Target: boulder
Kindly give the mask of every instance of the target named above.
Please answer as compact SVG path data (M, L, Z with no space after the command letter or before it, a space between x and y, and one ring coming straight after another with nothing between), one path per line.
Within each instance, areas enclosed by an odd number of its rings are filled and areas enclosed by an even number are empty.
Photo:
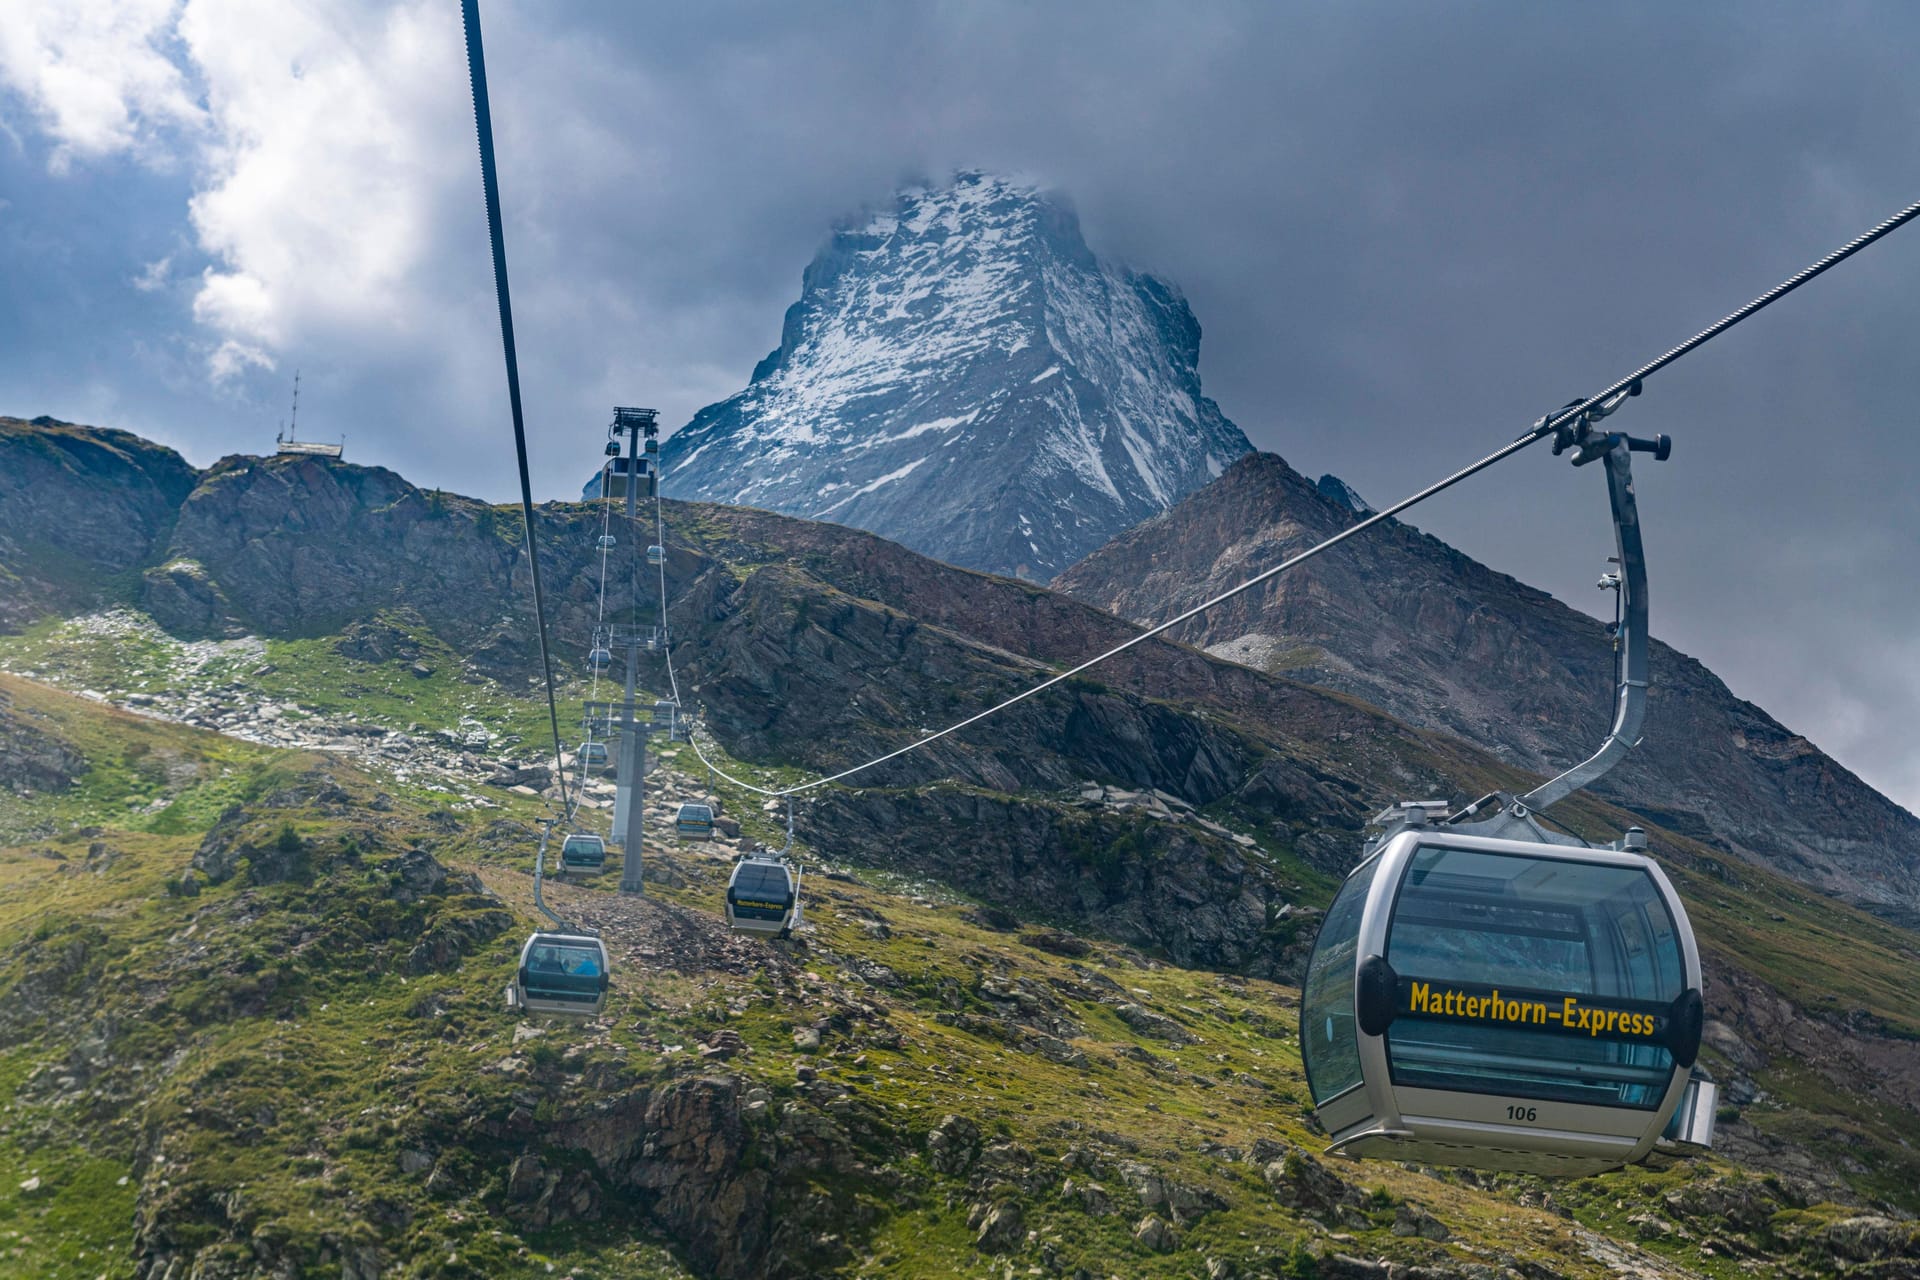
M1092 946L1084 940L1073 935L1055 930L1044 930L1022 934L1019 940L1022 944L1057 955L1080 958L1090 955Z
M1133 1240L1142 1247L1154 1252L1168 1252L1177 1246L1178 1238L1173 1226L1156 1214L1149 1213L1138 1222L1132 1233Z
M966 1173L978 1157L982 1143L981 1131L975 1122L965 1117L949 1114L929 1133L926 1142L930 1163L937 1172L955 1175Z
M1442 1242L1450 1237L1450 1230L1436 1218L1411 1203L1402 1201L1396 1208L1395 1220L1391 1229L1393 1235L1403 1237L1415 1237Z
M1143 1208L1165 1210L1174 1223L1183 1225L1209 1212L1225 1209L1228 1203L1209 1189L1180 1182L1167 1176L1152 1166L1138 1161L1127 1160L1120 1163L1119 1173L1139 1198Z
M1315 1158L1297 1147L1289 1147L1284 1155L1268 1163L1263 1170L1263 1177L1279 1203L1289 1208L1316 1214L1331 1214L1360 1202L1363 1193L1327 1169Z
M1173 1019L1132 1002L1123 1002L1114 1007L1115 1014L1130 1027L1142 1034L1179 1046L1197 1042L1198 1038Z
M985 1252L1004 1252L1015 1248L1024 1241L1026 1233L1024 1215L1019 1204L1013 1201L1002 1201L991 1206L983 1216L977 1231L975 1242L977 1248Z

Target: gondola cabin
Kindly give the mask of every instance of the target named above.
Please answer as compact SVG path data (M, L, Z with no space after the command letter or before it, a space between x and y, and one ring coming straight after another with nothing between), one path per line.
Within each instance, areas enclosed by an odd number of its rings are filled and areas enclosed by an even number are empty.
M609 982L609 959L603 942L595 935L542 931L532 934L523 947L514 984L509 990L509 1004L528 1012L586 1016L596 1015L603 1009Z
M617 547L617 539L614 535L608 534L603 534L598 538L597 543L598 548L603 551L611 551Z
M678 704L670 699L655 700L652 711L651 728L654 732L665 732L672 738L678 723Z
M801 922L799 899L799 876L784 859L765 855L752 855L736 862L726 891L725 912L729 928L734 932L759 936L787 936L792 928Z
M602 742L590 741L582 744L580 751L580 760L586 767L603 767L609 763L608 745Z
M713 810L709 805L689 802L680 804L677 812L675 824L676 835L688 839L711 839L714 831Z
M654 458L645 457L639 458L611 457L605 472L605 481L602 493L589 493L589 497L603 497L614 500L625 500L631 490L636 499L651 499L655 496L657 475Z
M1340 1152L1388 1159L1570 1176L1594 1173L1640 1160L1653 1149L1687 1097L1679 1138L1705 1144L1694 1112L1713 1103L1711 1082L1690 1079L1702 1032L1701 965L1684 907L1658 865L1640 852L1477 836L1419 825L1391 835L1350 874L1328 911L1311 959L1301 1002L1303 1058L1317 1115Z
M604 869L606 854L605 840L598 835L583 833L571 833L564 839L560 858L562 871L597 873Z
M590 650L588 657L589 665L596 671L604 671L611 665L612 657L610 650L603 646L597 645Z
M659 566L664 564L664 550L662 546L656 545L650 545L647 549L647 558L650 566Z

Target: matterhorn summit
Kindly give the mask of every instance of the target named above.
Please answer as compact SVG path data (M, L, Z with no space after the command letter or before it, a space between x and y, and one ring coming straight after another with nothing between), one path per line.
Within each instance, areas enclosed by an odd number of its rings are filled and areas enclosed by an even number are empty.
M804 272L802 295L787 311L780 346L757 366L746 389L701 411L663 445L664 485L667 496L753 506L864 528L954 564L1045 580L1128 528L1210 481L1252 446L1199 387L1199 326L1176 287L1097 257L1087 248L1072 210L1035 187L981 172L965 172L946 187L902 190L890 208L839 230Z

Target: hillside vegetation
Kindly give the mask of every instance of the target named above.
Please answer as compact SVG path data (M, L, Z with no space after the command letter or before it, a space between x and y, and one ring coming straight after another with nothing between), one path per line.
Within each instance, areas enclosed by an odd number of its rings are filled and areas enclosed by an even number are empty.
M810 928L789 945L731 939L716 913L725 855L689 847L654 855L650 896L626 900L598 885L549 887L559 909L608 935L619 975L606 1016L585 1026L512 1018L500 1003L519 940L532 921L529 860L538 802L507 795L499 812L453 810L394 796L342 762L149 721L6 678L10 720L89 757L86 773L61 797L28 796L44 826L71 804L87 815L119 773L163 760L171 805L220 810L206 834L79 824L0 850L0 953L5 963L5 1075L15 1099L0 1132L2 1267L20 1275L423 1275L619 1275L998 1274L1007 1261L1069 1275L1385 1275L1390 1261L1442 1275L1603 1275L1629 1257L1649 1273L1817 1275L1913 1242L1909 1225L1860 1208L1861 1189L1712 1161L1638 1170L1568 1185L1319 1160L1298 1065L1293 988L1255 978L1187 969L1102 938L1022 922L932 882L860 867L811 878ZM1873 1108L1791 1065L1783 1094L1747 1111L1756 1147L1833 1125L1873 1129ZM1914 1017L1896 983L1884 995L1888 1016ZM1898 1169L1865 1171L1897 1201ZM686 791L675 761L656 779Z
M70 579L55 558L9 562L49 606L1 636L0 766L0 1161L0 1274L64 1277L989 1275L1279 1277L1899 1276L1920 1270L1920 1000L1910 982L1920 938L1772 870L1655 826L1653 841L1686 898L1706 956L1709 1065L1725 1102L1716 1156L1560 1183L1323 1158L1299 1070L1295 986L1320 915L1383 797L1477 795L1530 776L1446 735L1413 729L1359 700L1159 642L860 782L819 792L796 812L810 923L788 943L731 938L718 909L729 858L779 827L754 796L718 789L733 838L647 851L648 895L616 895L617 866L591 884L548 884L549 902L607 937L616 972L606 1015L586 1024L511 1016L501 997L533 915L531 857L554 794L510 541L494 509L343 467L233 460L195 490L177 529L142 535L167 566L191 537L198 567ZM743 510L669 504L668 574L685 688L738 772L787 782L897 744L1130 632L1125 621L1036 587L936 565L870 535ZM709 783L686 747L671 747L649 782L649 830ZM556 553L562 644L592 618L575 547ZM1598 838L1635 819L1585 798L1556 816ZM352 583L353 600L291 615L300 580ZM583 507L541 513L555 539L596 527ZM298 541L276 532L292 490L312 504ZM581 815L604 831L611 788L593 779ZM404 548L384 578L362 563L376 545ZM224 611L183 627L184 600Z

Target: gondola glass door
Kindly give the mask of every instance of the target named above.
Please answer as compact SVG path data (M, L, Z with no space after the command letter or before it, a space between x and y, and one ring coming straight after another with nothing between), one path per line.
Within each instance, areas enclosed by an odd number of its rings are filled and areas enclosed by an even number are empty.
M1398 981L1394 1019L1385 1036L1393 1085L1653 1111L1666 1099L1675 1059L1668 1043L1673 1003L1686 991L1684 959L1673 918L1646 868L1424 845L1411 858L1392 910L1386 957Z

